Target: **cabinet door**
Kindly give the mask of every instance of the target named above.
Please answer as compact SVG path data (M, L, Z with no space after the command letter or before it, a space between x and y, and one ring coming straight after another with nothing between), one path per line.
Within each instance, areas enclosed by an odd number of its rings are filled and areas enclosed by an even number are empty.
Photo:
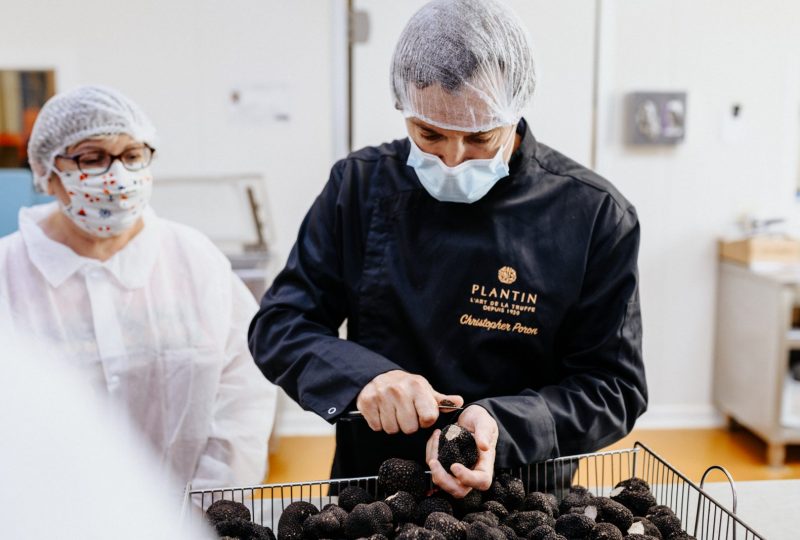
M525 115L536 138L582 163L589 165L591 144L595 0L506 0L521 18L531 34L534 46L538 80L535 96ZM353 149L407 136L402 115L394 109L390 88L390 64L396 42L406 23L413 13L427 2L420 0L404 0L400 3L383 0L354 0L354 9L366 11L371 25L368 42L356 44L353 56Z

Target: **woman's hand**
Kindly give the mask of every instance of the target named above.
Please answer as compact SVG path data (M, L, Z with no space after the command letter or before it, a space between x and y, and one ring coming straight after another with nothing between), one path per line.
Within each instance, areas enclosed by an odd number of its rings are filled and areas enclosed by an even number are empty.
M457 424L471 432L475 439L478 450L478 461L472 470L458 463L451 465L451 475L446 471L438 460L438 449L440 432L437 428L428 441L426 451L426 460L432 475L432 481L442 489L457 498L462 498L468 494L471 489L482 491L488 490L492 483L496 451L496 445L499 431L496 420L483 408L477 405L471 405L465 409L459 417Z
M383 431L389 434L394 434L401 431L406 434L415 433L420 427L425 428L432 426L439 417L439 404L444 400L449 400L455 407L463 406L463 397L455 395L444 395L435 391L424 377L399 370L392 370L377 376L364 387L357 397L356 405L373 431Z

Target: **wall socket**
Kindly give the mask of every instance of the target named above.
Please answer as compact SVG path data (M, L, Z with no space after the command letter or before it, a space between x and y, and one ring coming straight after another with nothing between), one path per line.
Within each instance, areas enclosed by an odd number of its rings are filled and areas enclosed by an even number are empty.
M686 92L633 92L626 95L626 115L627 143L635 145L676 145L684 140L686 129Z

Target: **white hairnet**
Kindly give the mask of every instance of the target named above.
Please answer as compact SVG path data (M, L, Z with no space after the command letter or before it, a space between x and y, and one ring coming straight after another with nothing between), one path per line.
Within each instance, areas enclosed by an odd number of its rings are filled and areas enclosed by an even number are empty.
M83 86L54 96L46 102L37 116L28 145L28 157L33 173L35 186L41 191L46 191L47 183L54 166L55 156L70 146L85 139L103 135L126 134L137 140L155 145L155 129L150 121L135 103L117 91L103 86Z
M421 8L408 22L396 46L392 64L392 85L397 107L408 117L415 117L440 128L471 132L486 131L497 127L516 123L533 95L536 81L532 45L520 19L505 5L495 0L433 0Z

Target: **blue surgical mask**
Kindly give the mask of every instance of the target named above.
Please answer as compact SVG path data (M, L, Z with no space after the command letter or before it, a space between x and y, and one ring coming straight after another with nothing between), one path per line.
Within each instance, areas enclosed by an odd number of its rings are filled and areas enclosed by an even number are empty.
M410 151L407 164L414 168L421 183L431 196L440 201L445 202L473 203L480 199L501 179L509 175L509 167L504 158L504 152L508 143L502 145L493 158L467 160L454 167L448 167L438 156L424 152L417 146L410 136ZM514 130L510 140L514 140Z

